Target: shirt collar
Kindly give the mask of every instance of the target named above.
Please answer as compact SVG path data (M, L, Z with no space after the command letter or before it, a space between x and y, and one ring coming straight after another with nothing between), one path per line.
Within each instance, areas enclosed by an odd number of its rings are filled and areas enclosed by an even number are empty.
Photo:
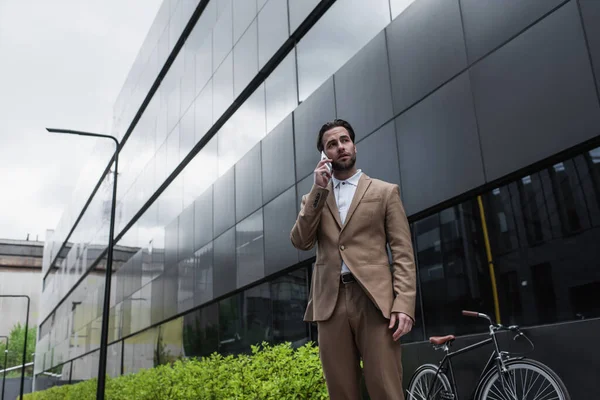
M345 182L354 186L357 186L359 181L362 174L362 170L358 169L356 173L351 177L345 180L339 180L332 176L332 183L334 188L336 188L341 184L339 183Z

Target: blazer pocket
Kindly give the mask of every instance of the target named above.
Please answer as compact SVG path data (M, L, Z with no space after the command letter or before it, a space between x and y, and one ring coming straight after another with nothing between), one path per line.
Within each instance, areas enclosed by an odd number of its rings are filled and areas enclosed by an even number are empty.
M362 197L364 198L360 201L363 203L381 202L382 200L382 198L380 197Z

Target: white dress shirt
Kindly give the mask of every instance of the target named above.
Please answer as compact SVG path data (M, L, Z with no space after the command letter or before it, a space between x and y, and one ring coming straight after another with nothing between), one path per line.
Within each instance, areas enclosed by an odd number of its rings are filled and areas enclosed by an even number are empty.
M345 224L345 220L354 196L362 171L359 169L353 176L343 181L339 180L332 176L332 184L336 202L339 212L340 219L343 225ZM350 271L346 264L342 260L342 274L350 273Z

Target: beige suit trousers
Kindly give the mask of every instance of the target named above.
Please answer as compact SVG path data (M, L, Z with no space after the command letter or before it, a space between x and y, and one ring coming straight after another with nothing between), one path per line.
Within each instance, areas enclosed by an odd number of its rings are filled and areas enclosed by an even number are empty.
M335 400L360 400L360 359L362 358L366 385L371 400L404 400L402 382L401 343L392 340L392 330L388 328L389 322L373 304L357 282L346 284L340 283L340 290L332 316L328 320L318 322L318 338L320 355L330 399Z

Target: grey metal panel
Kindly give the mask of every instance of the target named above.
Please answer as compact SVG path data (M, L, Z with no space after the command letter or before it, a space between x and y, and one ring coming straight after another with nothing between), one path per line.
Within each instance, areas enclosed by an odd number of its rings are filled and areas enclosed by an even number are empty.
M564 6L518 37L474 66L470 71L480 132L486 176L488 180L492 180L542 159L597 135L600 122L600 112L577 6L574 1Z
M236 203L236 221L238 222L246 217L261 207L263 203L261 185L262 180L261 175L261 147L259 143L251 150L236 164L235 169L236 178L235 183L236 191L235 195Z
M600 85L600 7L600 3L596 0L581 0L579 2L582 14L590 52L594 68L597 84Z
M314 170L320 158L316 147L317 137L319 130L323 124L336 118L333 78L330 78L318 89L302 103L298 106L294 112L294 134L296 162L296 182L303 178Z
M237 288L245 286L265 277L264 254L264 244L263 215L262 208L236 225L236 244L237 266Z
M234 174L235 169L232 168L217 180L214 185L213 212L213 227L214 237L216 237L235 224L235 197Z
M293 137L293 129L292 116L291 114L263 139L262 144L262 174L263 178L262 183L263 203L267 203L295 183L295 179Z
M194 224L195 220L194 215L194 205L190 204L179 216L179 224L178 231L179 229L178 246L178 254L177 259L178 261L192 257L194 250Z
M234 57L234 96L236 99L258 72L258 33L256 20L254 21L235 46L233 51Z
M260 11L258 15L258 24L259 54L258 58L259 64L259 69L263 67L266 63L275 53L287 39L289 35L288 28L288 13L287 0L269 0L265 6Z
M297 216L295 203L296 201L296 190L295 186L287 190L264 207L265 257L265 271L267 275L298 263L298 252L293 246L290 240L290 232L293 226Z
M464 26L464 32L469 62L473 62L500 45L504 43L558 5L564 2L564 0L505 0L501 1L493 0L460 0Z
M301 207L302 197L310 192L314 183L314 178L312 174L301 181L297 183L297 201L296 199L297 208L298 214ZM316 255L316 245L312 250L306 251L299 250L299 258L301 262L307 259ZM290 227L291 232L292 227Z
M194 225L194 252L208 243L213 239L213 186L211 186L197 198L194 204L195 209L194 216L195 220Z
M397 17L386 29L387 34L395 115L399 113L462 70L467 67L467 61L461 22L461 18L458 0L418 0Z
M408 215L425 209L484 183L484 176L477 127L468 74L463 73L420 103L396 119L396 127L398 139L400 166L404 203Z
M222 235L214 240L213 245L214 256L213 275L213 291L214 297L218 297L236 289L236 254L235 243L236 235L235 228L231 228Z
M364 173L373 178L400 185L400 174L396 138L396 134L394 121L391 121L369 136L356 144L357 150L357 165Z
M354 129L357 141L372 132L393 116L391 91L385 32L382 31L334 75L337 116L350 122Z

